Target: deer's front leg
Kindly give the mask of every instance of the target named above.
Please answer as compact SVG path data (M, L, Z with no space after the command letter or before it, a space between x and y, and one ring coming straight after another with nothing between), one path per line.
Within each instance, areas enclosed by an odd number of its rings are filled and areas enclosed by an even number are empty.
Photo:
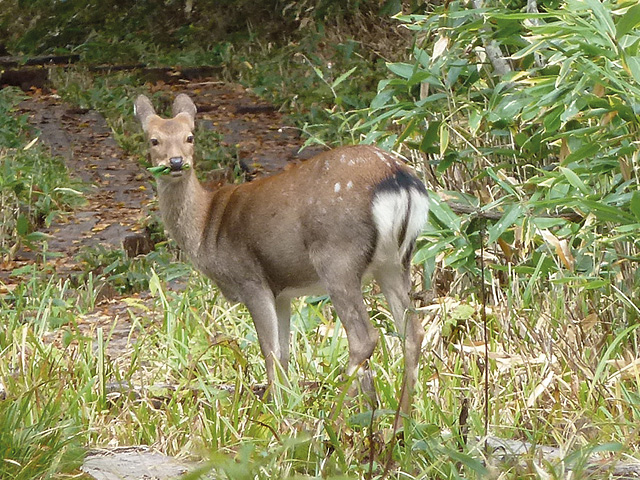
M280 349L278 358L281 368L287 374L290 352L291 313L291 299L287 296L278 296L275 301L277 318L279 346Z
M269 386L273 385L277 378L276 359L281 363L282 353L279 336L278 317L276 309L276 302L273 293L267 289L254 289L246 295L246 299L245 303L252 317L263 356L265 359L267 378Z

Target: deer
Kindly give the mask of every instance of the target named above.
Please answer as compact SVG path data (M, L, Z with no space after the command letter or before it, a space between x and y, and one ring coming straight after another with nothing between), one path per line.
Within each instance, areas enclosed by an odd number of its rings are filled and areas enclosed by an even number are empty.
M166 230L195 267L214 282L229 301L243 303L251 315L265 363L268 388L277 383L279 371L286 375L290 355L291 301L295 297L326 292L346 332L348 347L347 379L358 380L361 392L376 398L369 360L379 340L379 332L371 323L363 295L363 283L374 279L388 302L395 327L403 343L404 373L398 409L409 412L417 379L424 329L415 309L411 308L411 282L410 267L416 241L428 218L428 194L424 184L413 171L394 155L371 145L343 146L323 153L274 175L239 184L228 184L208 189L198 180L194 166L194 132L197 107L187 94L178 94L172 105L172 119L157 115L150 99L141 94L135 101L134 111L148 142L148 154L153 168L163 172L157 176L158 208Z

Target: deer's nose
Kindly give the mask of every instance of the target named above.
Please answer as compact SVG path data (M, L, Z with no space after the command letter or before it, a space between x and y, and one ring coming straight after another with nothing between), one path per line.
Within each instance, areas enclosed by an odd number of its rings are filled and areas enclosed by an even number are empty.
M169 161L169 165L171 170L174 171L178 171L182 169L183 165L183 158L181 157L171 157Z

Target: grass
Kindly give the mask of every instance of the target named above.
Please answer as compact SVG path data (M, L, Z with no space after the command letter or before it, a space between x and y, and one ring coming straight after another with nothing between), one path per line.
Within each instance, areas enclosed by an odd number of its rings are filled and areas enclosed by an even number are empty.
M41 227L50 225L54 218L82 202L80 186L71 182L62 161L52 157L37 143L38 139L33 137L27 122L26 115L17 115L17 104L24 98L23 94L12 88L0 89L0 203L2 207L0 214L0 253L6 261L10 261L21 245L31 246L43 239L42 234L37 231Z
M430 339L424 354L415 406L415 419L401 441L392 442L391 426L398 396L401 359L384 304L373 290L367 296L384 336L372 362L382 406L372 417L366 405L346 398L340 375L346 362L346 341L340 328L332 328L330 305L312 299L295 304L290 384L269 403L252 392L251 386L264 382L265 374L251 319L243 307L226 303L206 279L164 256L133 260L148 268L150 298L126 292L127 314L107 318L98 330L89 326L92 303L83 293L92 290L88 281L71 290L67 282L33 272L33 279L0 300L1 315L6 319L0 338L0 374L7 397L0 405L0 432L24 432L8 440L25 451L4 457L22 464L22 478L36 478L39 464L62 471L75 469L79 446L147 444L174 456L208 459L210 467L230 478L359 478L380 478L391 457L391 478L485 478L481 442L474 440L484 435L484 364L478 303L444 298L437 308L431 308ZM490 311L489 433L565 449L566 455L600 444L630 452L638 451L637 431L640 409L636 377L617 378L610 360L624 358L637 340L637 329L628 327L609 339L603 326L596 325L569 333L564 318L548 316L553 306L541 303L537 312L495 307ZM132 346L123 351L111 349L114 323L124 325ZM568 466L562 461L549 465L537 464L533 456L529 461L553 474ZM521 466L502 471L502 478L524 478ZM552 293L569 303L571 292L558 286ZM179 290L167 288L167 282L177 276L185 285ZM35 446L49 443L45 454ZM606 352L598 345L607 340Z

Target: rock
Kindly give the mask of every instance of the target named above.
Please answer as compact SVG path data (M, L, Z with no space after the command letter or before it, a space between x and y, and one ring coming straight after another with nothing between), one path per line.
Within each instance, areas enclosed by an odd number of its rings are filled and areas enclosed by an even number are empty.
M148 232L144 231L139 233L133 233L125 236L123 240L123 248L125 251L128 258L132 258L140 255L144 255L150 252L153 248L153 246Z
M113 449L92 451L85 459L81 470L96 480L175 480L189 471L195 465L185 463L174 458L154 451L150 447L138 446L134 447L121 447Z

